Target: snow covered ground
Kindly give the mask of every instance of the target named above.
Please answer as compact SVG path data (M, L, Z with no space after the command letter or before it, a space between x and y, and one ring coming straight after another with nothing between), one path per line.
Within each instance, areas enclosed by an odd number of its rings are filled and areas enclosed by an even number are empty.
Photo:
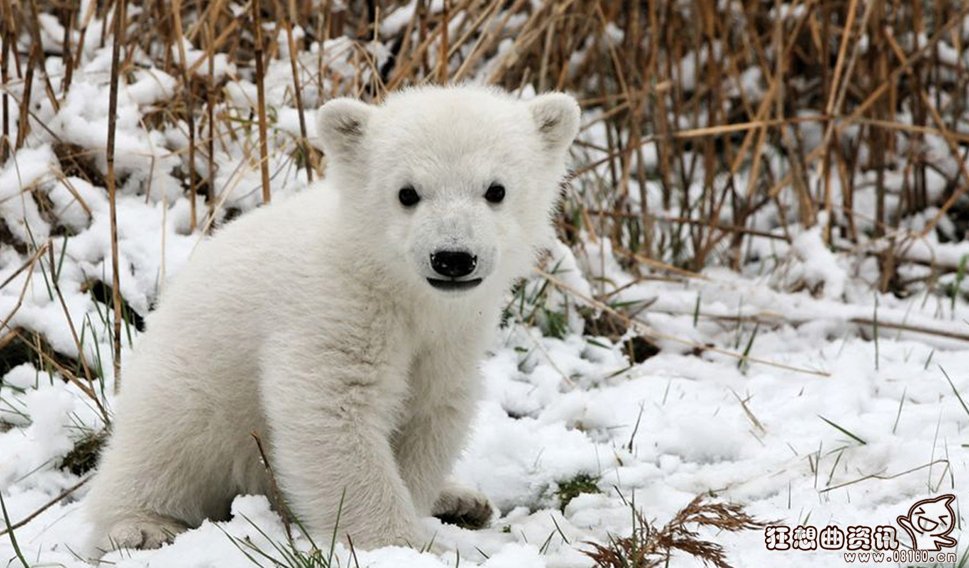
M502 512L491 529L476 532L440 525L439 542L460 549L462 565L509 566L588 566L582 542L630 532L631 514L620 493L661 524L699 493L714 491L722 498L745 504L753 515L793 526L806 519L817 527L892 524L916 499L948 491L964 496L968 413L955 391L969 396L969 343L887 328L887 324L902 323L961 332L968 307L957 301L955 312L935 298L879 296L879 331L849 322L853 317L875 317L875 297L862 277L851 274L852 259L831 256L820 277L845 288L847 300L817 299L807 292L779 293L767 277L742 276L723 270L707 270L702 278L638 283L619 292L614 301L651 302L638 318L658 334L659 354L630 366L620 342L580 334L581 319L573 316L563 338L543 336L539 328L509 323L483 368L488 387L470 446L456 471L459 478L487 493ZM81 479L56 467L82 432L99 424L95 408L77 388L27 362L3 377L1 417L15 427L0 434L0 487L12 523L27 516ZM262 497L240 497L231 523L207 524L159 551L111 553L107 558L121 566L252 566L228 536L284 540L282 526ZM85 533L82 488L15 532L22 553L34 565L86 566L74 553ZM96 220L69 240L58 276L68 310L89 326L87 334L104 338L103 308L78 288L85 277L103 270L91 259L106 252L108 231ZM149 296L159 258L164 210L133 196L121 200L122 247L133 272L126 280L130 290ZM58 298L49 295L42 272L24 271L2 288L2 311L10 311L24 289L24 300L9 326L41 330L55 347L70 353L72 342ZM725 545L735 566L768 566L780 561L795 566L841 565L840 552L766 551L761 531L707 536ZM457 561L401 549L358 553L361 566L454 566ZM164 226L168 278L176 273L197 237L178 235L171 210ZM602 245L589 244L578 265L604 266L618 289L627 281ZM559 511L558 486L583 474L593 478L600 493L580 495ZM588 295L589 282L562 261L553 280L578 291L562 309L574 316L576 297ZM24 261L7 247L0 280L7 280ZM708 345L742 354L750 343L748 361L694 346ZM8 535L0 539L0 560L16 557ZM757 330L734 321L737 315L764 320ZM811 271L811 264L791 256L791 270ZM692 558L674 558L672 565L693 566ZM93 193L87 199L94 212L102 207ZM55 268L62 251L54 240ZM554 291L546 303L563 302ZM525 293L538 288L540 275ZM105 374L111 366L101 355Z
M630 501L660 527L699 493L713 492L721 499L742 503L755 517L782 525L892 525L918 499L948 492L967 499L969 428L969 304L928 291L905 298L871 292L877 276L874 257L829 251L816 230L802 231L790 245L778 240L753 239L760 258L738 273L712 267L699 274L635 280L619 266L606 241L587 236L578 251L561 247L535 278L524 288L482 369L487 387L470 445L456 470L458 478L490 495L500 512L490 529L472 532L434 522L440 546L460 552L460 564L512 568L589 566L588 543L631 533ZM34 114L47 128L35 128L25 148L0 168L0 213L8 232L0 244L0 344L16 329L29 341L43 337L42 351L84 360L105 381L94 384L94 397L111 406L110 307L92 291L93 282L111 283L108 205L105 190L61 169L54 152L55 140L93 149L102 166L106 124L108 51L91 43L88 60L58 111L41 99ZM201 236L190 230L190 205L171 169L181 163L187 142L183 129L151 129L143 118L170 95L175 79L149 65L121 91L118 167L123 177L118 207L122 294L135 312L146 314L162 285L177 274ZM18 523L88 478L59 468L77 442L103 425L81 368L61 368L63 357L39 358L35 352L6 373L0 382L0 490L10 523ZM238 497L231 522L203 525L158 551L114 551L104 560L120 567L167 566L228 567L254 565L234 539L248 538L269 555L285 539L283 525L261 496ZM90 566L76 551L85 537L84 484L15 531L0 537L0 565L19 566L21 554L31 566ZM273 196L278 201L308 185L292 157L299 118L285 100L288 62L279 59L267 71L268 99L275 110L271 159ZM763 530L701 535L725 546L733 566L847 566L840 551L767 551ZM259 166L243 158L243 142L228 143L215 156L219 223L229 210L247 211L259 203ZM610 305L644 306L633 327L661 348L657 354L631 364L624 338L602 337L578 312L598 321L610 313L587 298L610 293ZM459 557L396 548L356 553L360 567L456 567ZM229 83L233 106L220 110L246 117L254 97L251 83L243 79ZM969 251L965 243L943 249L929 237L918 248L957 261ZM957 499L959 559L965 562L964 513ZM560 510L562 486L586 488ZM674 555L670 566L697 566L690 556ZM138 338L133 325L124 326L124 349ZM345 549L337 547L339 566L354 566ZM536 310L537 320L526 325L519 320ZM303 102L315 107L316 95L308 91ZM209 206L199 198L199 219Z

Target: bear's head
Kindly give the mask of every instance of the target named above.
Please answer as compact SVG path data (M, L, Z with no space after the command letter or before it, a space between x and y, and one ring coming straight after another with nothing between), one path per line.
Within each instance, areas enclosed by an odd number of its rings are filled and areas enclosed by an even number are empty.
M347 228L361 241L372 245L362 247L367 261L398 284L414 285L427 294L454 298L488 290L503 292L514 278L526 275L538 252L554 239L551 219L566 167L567 152L579 128L580 109L573 97L559 93L544 94L525 102L497 89L465 86L414 88L391 94L382 105L372 106L353 99L336 99L326 103L317 114L318 135L327 157L327 178L337 187L352 222Z

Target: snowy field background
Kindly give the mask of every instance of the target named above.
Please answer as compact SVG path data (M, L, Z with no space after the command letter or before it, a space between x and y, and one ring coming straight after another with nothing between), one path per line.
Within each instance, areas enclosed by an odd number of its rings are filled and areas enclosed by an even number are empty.
M848 85L834 114L846 119L832 137L821 120L797 120L769 129L749 123L773 118L773 67L779 42L821 31L824 14L842 24L848 8L826 13L813 2L783 2L783 11L762 9L767 62L723 55L751 12L736 2L721 2L722 40L693 43L664 34L661 77L622 76L618 66L635 63L654 37L629 23L654 17L611 3L415 3L381 13L378 38L313 29L309 20L288 30L266 10L265 109L260 109L255 68L240 53L252 48L248 6L223 1L215 24L235 17L238 27L207 28L196 4L187 2L183 39L168 20L153 28L156 7L129 6L130 30L118 95L115 156L120 289L127 315L122 327L122 360L138 338L141 318L205 236L263 203L257 118L266 110L269 186L274 203L307 189L326 167L318 154L303 145L301 120L314 133L312 109L338 92L372 96L387 84L443 76L518 86L523 98L560 84L582 98L586 113L560 221L561 241L530 280L509 294L505 322L482 370L488 388L456 477L488 494L500 513L489 529L471 532L431 520L446 555L396 548L350 553L338 545L333 565L385 567L481 566L514 568L591 566L590 543L631 535L634 507L660 527L700 493L743 505L756 518L786 525L891 525L918 499L947 492L957 495L957 567L967 565L964 499L969 463L969 284L964 280L968 244L966 77L969 18L959 2L926 14L922 30L903 28L904 6L873 17L862 0L855 17L894 20L903 64L871 46L876 36L849 37L840 66L843 83L813 81L792 54L785 117L810 117L822 113L839 83ZM82 512L92 461L113 403L112 241L105 155L112 56L109 9L85 1L72 8L70 30L62 12L1 3L11 20L37 23L14 30L4 23L4 153L0 181L0 490L6 512L0 531L0 566L91 566L78 552L87 530ZM280 559L288 547L283 525L264 497L238 497L229 523L207 523L158 551L112 551L105 566L256 566L239 538ZM701 529L701 537L721 544L734 567L847 565L838 551L768 551L762 529L732 533ZM903 69L890 88L909 97L895 109L878 103L851 115L894 69ZM370 16L364 8L302 3L349 28ZM664 18L687 20L707 3L662 3ZM718 95L708 88L711 60L735 70ZM453 57L442 66L434 28L446 17ZM925 98L900 88L909 73L926 79ZM243 37L231 48L206 47L223 33ZM675 552L669 566L696 566L700 560ZM830 62L845 37L829 30ZM833 146L830 165L809 156ZM617 68L590 77L597 60ZM594 40L580 38L584 20L592 23ZM725 134L716 128L727 123L748 125ZM399 38L421 52L408 59ZM294 100L294 68L302 98Z

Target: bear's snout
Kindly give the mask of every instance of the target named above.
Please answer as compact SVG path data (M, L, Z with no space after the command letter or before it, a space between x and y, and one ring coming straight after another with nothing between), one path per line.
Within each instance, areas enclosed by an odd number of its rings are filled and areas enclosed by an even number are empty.
M435 272L443 276L451 278L458 278L466 276L472 273L475 269L477 265L477 257L465 251L458 251L442 250L431 254L430 259L431 265Z

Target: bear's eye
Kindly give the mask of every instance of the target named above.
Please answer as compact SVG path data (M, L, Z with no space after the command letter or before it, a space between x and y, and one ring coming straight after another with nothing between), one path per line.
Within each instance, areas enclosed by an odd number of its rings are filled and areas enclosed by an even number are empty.
M407 186L399 190L398 194L398 198L401 204L406 207L413 207L421 200L420 196L414 188L410 186Z
M505 198L505 190L504 186L498 183L492 183L487 190L485 194L486 200L494 204L500 203Z

